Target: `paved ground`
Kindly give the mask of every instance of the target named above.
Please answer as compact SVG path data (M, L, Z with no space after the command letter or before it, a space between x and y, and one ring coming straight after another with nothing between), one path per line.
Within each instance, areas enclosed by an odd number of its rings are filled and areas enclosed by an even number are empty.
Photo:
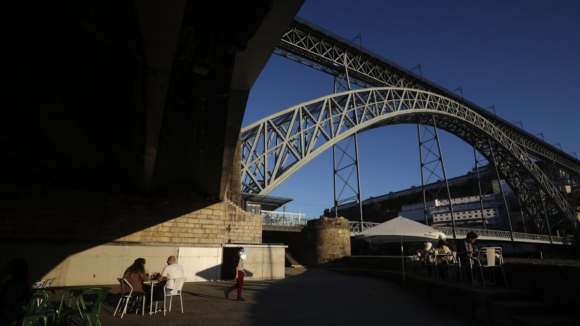
M249 281L245 284L243 295L247 302L238 302L231 299L236 297L233 291L229 300L224 299L223 291L234 283L228 282L185 283L183 296L185 312L173 311L164 316L160 314L150 316L126 315L122 318L111 316L117 301L118 286L113 288L101 313L101 321L104 326L115 325L224 325L358 325L362 323L369 325L481 325L467 317L459 316L437 307L436 300L447 300L434 295L432 301L428 301L412 293L406 293L399 285L371 278L348 276L321 269L296 269L286 268L286 279L270 281Z

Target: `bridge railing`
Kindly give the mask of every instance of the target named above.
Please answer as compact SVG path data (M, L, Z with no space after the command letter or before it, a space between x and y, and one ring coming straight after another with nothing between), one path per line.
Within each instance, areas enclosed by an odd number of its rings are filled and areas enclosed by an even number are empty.
M541 234L531 234L527 233L513 232L514 241L519 242L555 244L567 245L571 245L575 243L575 240L567 237L560 237L552 236L550 242L550 236ZM461 239L465 238L468 232L472 231L478 233L478 239L482 240L511 241L511 236L509 231L501 230L489 230L465 228L455 228L456 239ZM351 235L353 236L365 229L372 227L381 223L363 222L361 231L361 222L349 222L351 229ZM453 238L453 227L434 227L439 231L443 232L448 238Z
M542 243L566 244L567 245L572 244L575 240L569 238L552 236L550 242L550 235L513 232L513 238L515 242ZM478 239L487 240L511 241L510 231L501 230L488 230L464 228L456 228L455 231L457 239L465 238L466 234L471 231L478 233ZM436 227L434 228L444 233L449 237L453 237L453 229L450 227Z
M355 236L354 235L363 231L369 228L371 228L382 223L368 222L359 222L349 221L350 230L351 236Z
M261 211L262 219L262 225L265 226L293 227L301 227L306 226L306 222L311 219L304 218L305 214L299 212L297 213L284 212L270 211Z

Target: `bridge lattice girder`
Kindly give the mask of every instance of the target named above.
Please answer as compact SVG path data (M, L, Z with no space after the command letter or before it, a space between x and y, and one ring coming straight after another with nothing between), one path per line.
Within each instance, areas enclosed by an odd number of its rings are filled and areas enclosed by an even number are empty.
M342 76L347 70L351 84L363 87L398 87L428 91L459 102L493 123L501 132L514 141L534 159L552 162L573 176L580 176L580 161L566 153L489 112L434 83L396 64L316 26L303 20L296 18L284 34L275 52L279 55L334 76Z
M411 123L432 124L455 135L473 146L491 161L493 154L500 170L522 201L529 215L536 220L543 215L543 203L538 194L543 193L564 217L568 226L580 237L575 211L566 198L534 161L534 156L501 128L481 114L456 100L430 92L416 89L387 87L383 88L361 89L331 95L293 107L261 120L243 129L241 134L242 172L242 190L246 192L268 194L302 166L330 147L355 133L393 124Z

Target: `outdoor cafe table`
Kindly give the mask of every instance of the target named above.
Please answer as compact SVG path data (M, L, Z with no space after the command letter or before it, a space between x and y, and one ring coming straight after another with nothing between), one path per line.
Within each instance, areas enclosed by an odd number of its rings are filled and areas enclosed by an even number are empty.
M146 281L142 283L145 284L146 284L151 286L150 293L150 299L149 303L150 309L149 314L152 315L153 313L153 297L154 289L155 285L159 283L159 281L155 280L149 280L151 281Z

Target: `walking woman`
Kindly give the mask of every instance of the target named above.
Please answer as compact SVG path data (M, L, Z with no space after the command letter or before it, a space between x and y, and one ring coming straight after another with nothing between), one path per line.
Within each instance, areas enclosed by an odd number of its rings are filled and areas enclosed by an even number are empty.
M236 284L235 284L223 293L228 300L229 293L236 289L237 289L237 301L246 301L242 297L242 289L244 281L244 277L246 274L244 270L243 260L241 256L243 255L244 251L244 247L239 247L236 257L234 259Z

